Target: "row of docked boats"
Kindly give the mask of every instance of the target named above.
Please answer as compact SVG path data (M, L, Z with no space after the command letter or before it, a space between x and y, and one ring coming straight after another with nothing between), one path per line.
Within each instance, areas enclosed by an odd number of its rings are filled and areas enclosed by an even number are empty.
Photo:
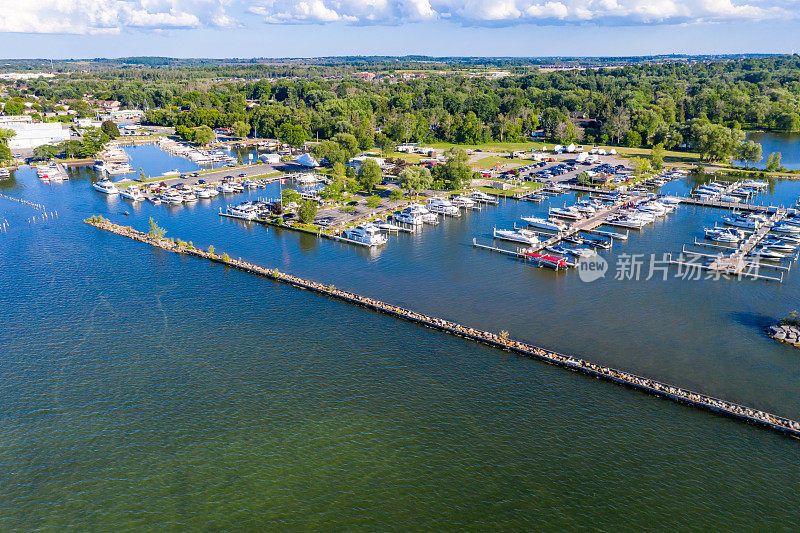
M778 223L770 226L770 220L766 215L758 213L750 214L734 213L723 218L724 227L704 228L704 238L737 248L752 242L747 240L755 238L753 233L766 229L765 237L746 254L760 259L775 260L794 258L800 245L800 217L789 217Z
M37 175L41 181L48 182L60 182L67 181L69 177L65 169L60 165L51 162L51 163L35 166Z
M157 145L163 150L171 154L187 158L200 165L210 165L214 163L226 163L230 164L238 162L237 158L221 150L203 150L166 138L160 138Z
M759 213L744 214L739 212L735 212L730 215L723 217L723 223L727 226L753 231L761 229L770 224L770 220L765 214ZM789 216L781 221L772 225L768 231L783 234L796 234L800 233L800 217L796 216Z
M416 204L411 204L393 215L394 221L411 226L420 226L424 224L436 225L439 221L438 215L461 217L461 209L467 209L478 210L481 203L497 203L496 199L489 195L478 190L470 194L457 195L449 198L437 197L428 199L426 205Z
M769 187L766 181L748 179L731 183L711 182L698 186L693 190L692 195L696 198L704 200L717 200L732 203L738 203L748 199Z

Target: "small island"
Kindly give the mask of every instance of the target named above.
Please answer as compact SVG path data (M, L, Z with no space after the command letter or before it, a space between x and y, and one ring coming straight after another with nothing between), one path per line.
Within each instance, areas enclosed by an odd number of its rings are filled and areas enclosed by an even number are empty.
M796 347L800 348L800 313L795 310L776 324L767 327L767 334L773 339L790 344Z

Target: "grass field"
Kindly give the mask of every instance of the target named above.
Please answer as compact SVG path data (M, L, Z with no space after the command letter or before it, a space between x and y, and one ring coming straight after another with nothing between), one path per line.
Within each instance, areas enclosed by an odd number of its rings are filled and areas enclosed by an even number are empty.
M511 159L499 156L490 156L478 160L470 165L472 165L482 169L493 169L496 164L499 163L508 168L512 168L523 165L530 162L528 160L516 159Z
M540 148L548 143L525 141L527 142L493 142L475 145L458 145L450 143L435 143L431 145L433 148L446 149L453 147L458 147L464 149L469 149L473 150L478 149L485 151L492 152L530 151L533 148Z
M700 162L700 153L671 151L665 150L664 155L664 163L689 164L696 164ZM614 148L617 152L617 156L622 158L629 157L650 157L652 150L648 148L611 147L601 147L607 150Z
M387 152L383 155L386 157L397 158L402 159L408 163L415 164L420 162L425 156L418 154L410 154L393 151L394 152Z
M512 196L540 188L544 186L544 184L537 182L523 182L521 185L513 189L505 190L505 191L486 186L480 186L476 189L488 194L511 197Z

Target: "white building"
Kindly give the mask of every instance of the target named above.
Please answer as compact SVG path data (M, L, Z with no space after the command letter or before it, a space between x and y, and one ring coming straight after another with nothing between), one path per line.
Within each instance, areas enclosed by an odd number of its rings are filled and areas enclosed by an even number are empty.
M270 164L279 164L281 160L281 156L276 153L271 153L267 154L263 154L259 156L259 160L265 163Z
M83 129L88 128L96 127L97 128L101 127L101 122L94 119L90 117L83 118L76 118L75 121L78 127Z
M0 124L14 124L31 123L33 118L29 115L0 115Z
M12 123L5 126L9 129L15 131L16 135L9 140L9 148L13 150L20 149L30 149L47 144L58 143L70 139L70 130L63 127L61 123L48 123L16 124Z
M380 168L384 168L386 164L384 158L369 156L358 156L353 158L348 161L347 166L354 168L357 172L363 163L368 159L372 159L377 163Z

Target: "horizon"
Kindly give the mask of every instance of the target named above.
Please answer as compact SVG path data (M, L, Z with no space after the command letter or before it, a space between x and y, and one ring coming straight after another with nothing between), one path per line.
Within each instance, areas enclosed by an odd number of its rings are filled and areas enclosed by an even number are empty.
M0 0L5 16L0 22L0 48L5 58L30 59L113 58L168 55L175 58L308 58L354 56L511 57L628 57L682 55L789 54L798 48L798 16L786 0L687 0L647 3L636 0L566 0L537 3L533 0L385 0L380 2L312 0L305 2L246 0L165 0L158 2L139 0L77 0L70 2L42 0L33 5L15 5L9 0Z

